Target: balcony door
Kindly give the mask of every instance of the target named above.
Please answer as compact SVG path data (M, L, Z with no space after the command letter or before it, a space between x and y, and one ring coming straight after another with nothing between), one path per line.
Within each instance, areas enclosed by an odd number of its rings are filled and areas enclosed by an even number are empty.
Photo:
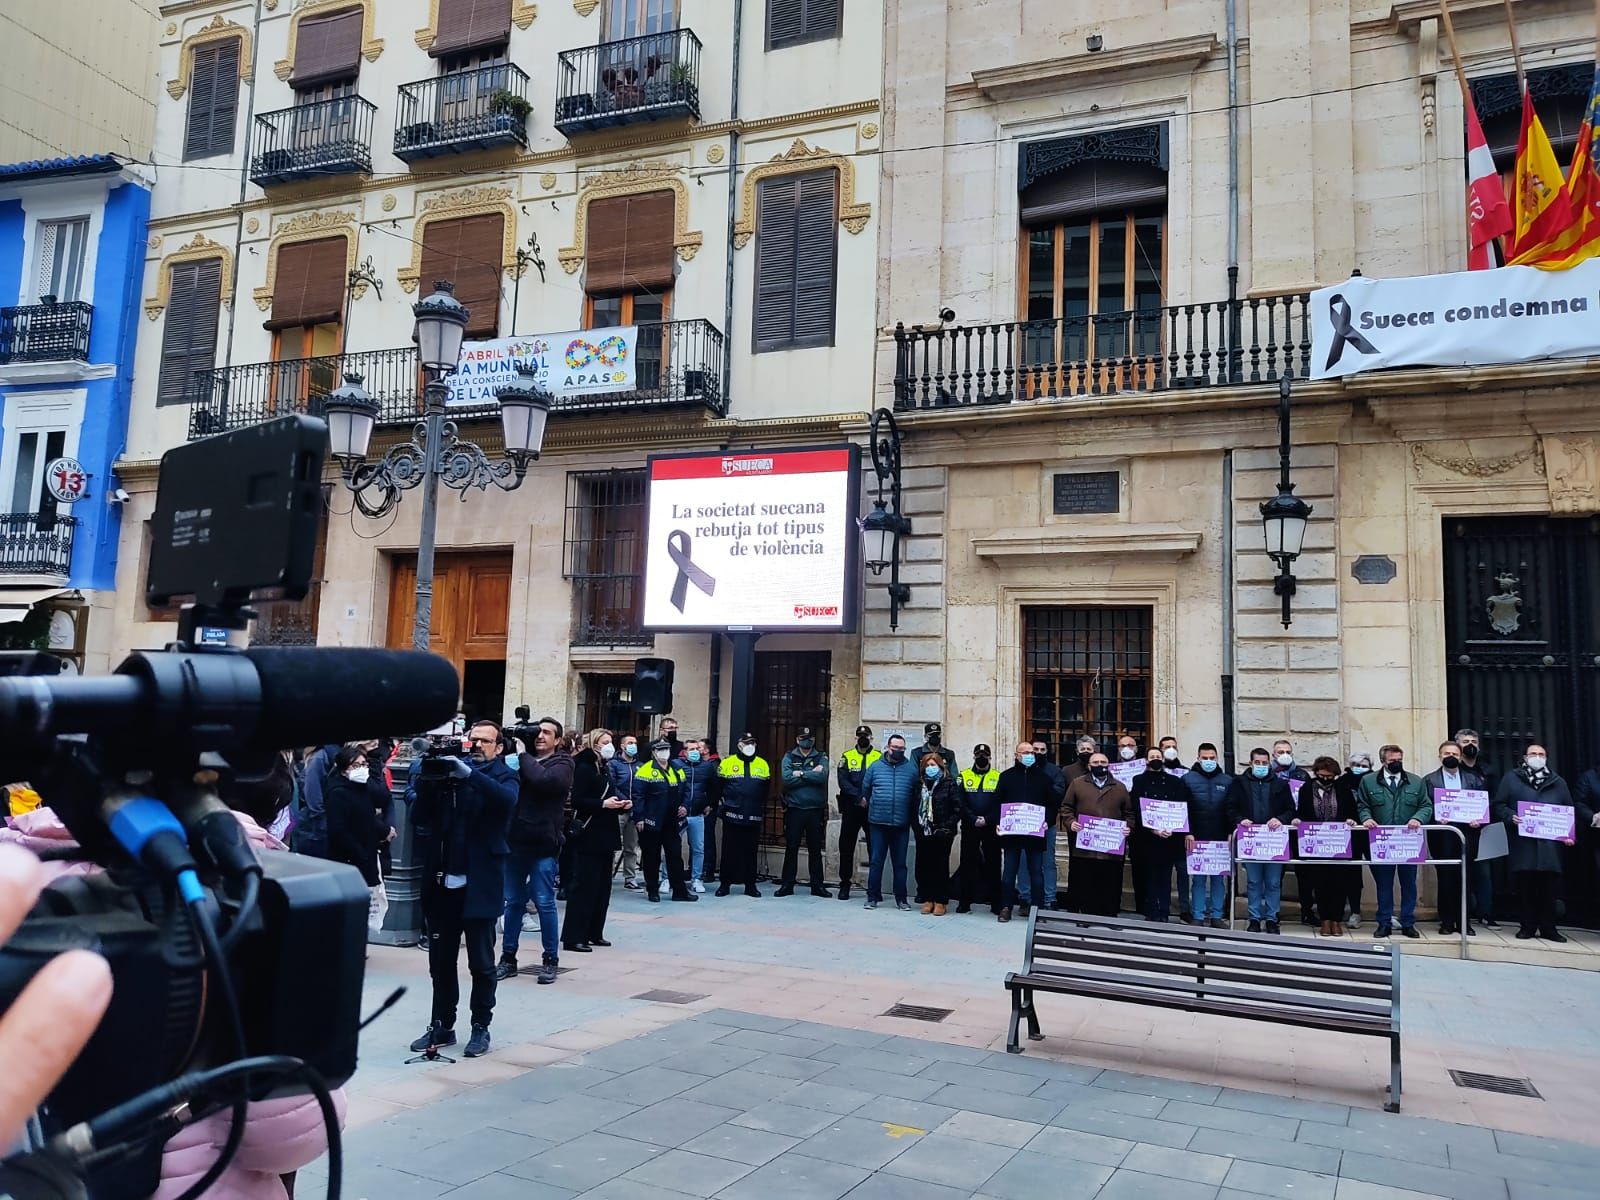
M42 560L55 561L45 543L56 536L59 516L70 516L70 508L63 511L47 488L46 467L57 458L76 455L84 406L83 392L9 397L6 404L4 436L0 446L0 496L7 512L0 519L0 569L30 574Z
M342 345L342 327L336 323L285 327L276 331L273 343L273 386L270 398L268 417L306 410L309 398L325 396L340 385L339 370Z
M489 115L494 94L509 89L508 47L500 46L472 51L439 59L441 67L438 120L441 125L451 129L461 129Z
M631 292L602 297L586 296L584 328L591 329L618 326L637 326L636 361L636 392L652 391L661 388L666 362L667 345L664 334L671 304L671 290L659 295Z
M603 39L609 42L675 30L677 21L677 0L606 0L602 24Z
M51 295L59 302L83 300L85 265L87 254L90 222L87 216L39 221L35 300Z

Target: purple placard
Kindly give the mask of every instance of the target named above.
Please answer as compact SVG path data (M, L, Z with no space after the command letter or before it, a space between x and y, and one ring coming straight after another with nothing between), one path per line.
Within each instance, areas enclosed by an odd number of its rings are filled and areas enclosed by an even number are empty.
M1190 829L1188 807L1185 802L1142 797L1140 801L1141 817L1144 826L1153 832L1164 830L1173 833L1188 833Z
M1518 831L1521 836L1542 840L1569 841L1575 838L1575 810L1572 806L1522 801L1518 801L1518 814L1519 820Z
M1347 859L1351 858L1351 829L1342 822L1302 822L1297 828L1297 841L1299 857L1306 858Z
M1092 851L1122 856L1126 849L1127 828L1125 823L1119 820L1080 815L1078 819L1081 828L1076 837L1076 848L1082 851Z
M1191 876L1209 876L1228 875L1232 868L1229 845L1226 841L1196 841L1193 849L1187 853L1187 874Z
M1111 776L1126 787L1131 787L1136 776L1144 772L1148 763L1141 759L1129 761L1115 761L1110 763L1109 768Z
M1437 789L1434 794L1434 816L1437 823L1483 824L1488 822L1490 797L1487 791L1476 789Z
M1378 826L1369 831L1370 858L1373 863L1392 865L1422 863L1428 858L1426 832L1420 828L1413 830L1405 826Z
M1238 857L1241 861L1264 862L1285 861L1289 860L1289 828L1285 826L1273 831L1264 825L1240 828L1236 844Z
M1000 821L996 831L998 836L1026 836L1044 838L1047 833L1047 815L1045 806L1021 803L1001 804Z
M1305 781L1294 777L1289 777L1285 779L1290 791L1292 799L1297 802L1299 793Z

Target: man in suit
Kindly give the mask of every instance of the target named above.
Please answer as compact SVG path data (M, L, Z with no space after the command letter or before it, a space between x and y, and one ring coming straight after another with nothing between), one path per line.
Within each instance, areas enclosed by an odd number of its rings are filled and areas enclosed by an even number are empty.
M1396 745L1384 745L1380 751L1381 769L1363 777L1357 792L1358 817L1369 831L1380 826L1404 826L1413 830L1432 821L1432 804L1429 792L1422 779L1405 771L1403 749ZM1409 938L1420 938L1414 923L1417 895L1417 867L1413 865L1380 865L1374 862L1371 870L1377 889L1377 916L1374 937L1385 938L1391 935L1391 920L1394 914L1394 884L1398 877L1401 892L1400 925L1402 934Z

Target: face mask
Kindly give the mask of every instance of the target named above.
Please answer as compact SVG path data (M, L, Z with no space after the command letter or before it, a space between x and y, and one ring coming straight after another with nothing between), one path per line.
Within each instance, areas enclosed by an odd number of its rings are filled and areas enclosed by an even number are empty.
M1026 768L1032 768L1036 762L1036 757L1032 752L1021 755L1018 761Z
M636 745L632 744L625 744L623 748L624 757L631 759L636 758L637 749Z
M515 753L504 755L504 760L510 769L515 772L519 769L520 763L520 757Z
M974 769L981 773L985 772L989 769L990 763L990 759L986 758L974 758Z
M598 752L601 758L608 761L614 757L615 753L614 744L607 742L600 747Z
M1461 764L1460 758L1454 755L1448 755L1443 757L1441 761L1444 768L1452 771L1457 770Z
M1177 762L1179 758L1178 750L1174 747L1167 747L1162 753L1164 762Z
M368 782L370 775L370 770L366 765L351 767L347 772L347 777L353 782L360 784Z
M1136 755L1136 751L1134 747L1125 747L1119 748L1119 758L1123 761L1130 761L1134 759Z
M1331 787L1336 780L1321 776L1317 776L1317 782L1324 787Z
M698 750L692 750L687 752L687 761L692 764L701 762L702 753Z
M1269 767L1265 764L1253 764L1251 770L1253 776L1258 779L1265 779L1269 773Z
M1362 765L1355 765L1350 768L1352 773L1358 777L1362 776L1370 771L1370 767Z
M939 734L931 734L927 736L927 744L931 747L939 747L941 743L941 738Z
M864 751L870 749L871 745L871 741L869 737L862 737L857 739L857 748Z
M670 751L666 750L659 750L654 752L653 756L655 761L659 764L666 764L670 756Z
M739 743L738 750L740 755L747 758L752 757L755 753L755 748L754 744L748 743Z
M1087 767L1092 753L1087 751L1078 752L1077 759L1081 766Z
M1293 766L1295 761L1294 756L1290 753L1281 753L1276 756L1276 761L1279 766L1287 768Z
M1546 757L1541 755L1530 755L1525 758L1525 763L1529 770L1535 772L1543 770L1546 765Z
M1403 759L1397 759L1386 762L1385 766L1388 773L1398 775L1403 771Z
M905 761L905 751L901 748L892 748L887 751L886 756L891 763L899 763Z
M941 772L938 766L929 763L924 769L925 777L930 780L934 780L938 778Z
M1147 772L1160 772L1164 771L1164 763L1160 760L1148 760L1146 768Z
M1098 781L1103 781L1108 775L1108 766L1096 766L1091 768L1091 775Z
M1478 755L1479 751L1479 747L1475 744L1463 744L1461 748L1463 757L1470 760Z
M813 748L815 744L814 739L800 739L797 743L798 748L805 750L809 750Z
M1200 766L1202 770L1207 773L1213 773L1218 769L1219 765L1217 760L1200 760Z

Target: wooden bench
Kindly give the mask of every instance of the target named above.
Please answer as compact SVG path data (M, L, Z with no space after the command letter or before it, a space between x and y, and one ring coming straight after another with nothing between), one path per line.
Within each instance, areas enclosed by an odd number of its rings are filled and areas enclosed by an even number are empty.
M1295 1026L1385 1037L1391 1042L1388 1112L1398 1112L1401 1092L1400 955L1398 946L1334 943L1212 929L1205 927L1098 917L1035 909L1030 917L1023 971L1005 976L1012 1003L1007 1050L1020 1054L1019 1025L1026 1017L1030 1040L1042 1040L1034 992L1053 992Z

